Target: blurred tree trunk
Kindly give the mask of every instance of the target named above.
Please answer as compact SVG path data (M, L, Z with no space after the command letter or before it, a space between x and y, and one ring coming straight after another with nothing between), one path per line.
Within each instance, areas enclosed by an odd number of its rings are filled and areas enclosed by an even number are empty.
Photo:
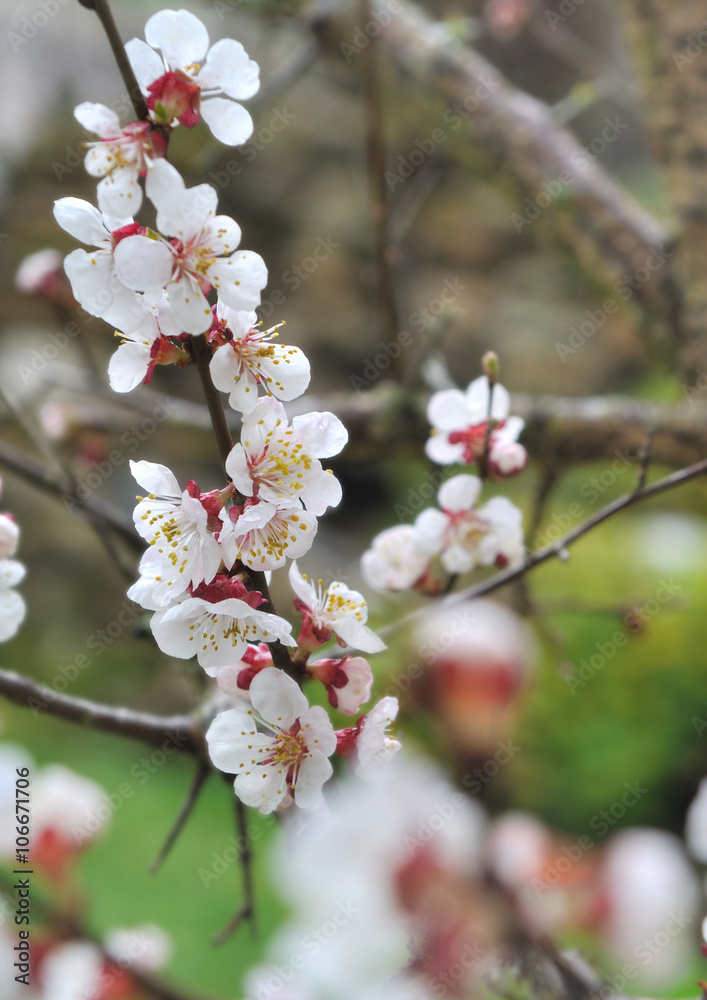
M664 174L678 229L673 273L681 288L683 302L680 316L676 317L683 342L682 360L685 371L694 374L696 369L707 366L707 180L707 6L703 0L622 0L628 39L645 96L645 115L657 161Z

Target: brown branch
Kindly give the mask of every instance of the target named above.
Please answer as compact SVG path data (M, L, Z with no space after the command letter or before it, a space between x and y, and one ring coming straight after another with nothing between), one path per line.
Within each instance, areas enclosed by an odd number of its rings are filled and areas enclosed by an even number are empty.
M23 675L0 669L0 695L20 706L36 712L45 712L56 717L101 731L140 741L154 747L161 747L168 741L178 750L206 759L203 736L199 730L196 717L186 714L163 716L133 710L128 708L109 706L84 699L61 694Z
M519 579L532 569L554 558L558 558L577 540L614 515L641 501L651 498L707 473L707 458L695 464L670 475L649 486L639 488L609 504L596 514L550 545L530 555L522 565L499 572L486 580L444 597L441 603L451 605L463 600L473 600L494 592ZM427 613L426 605L377 630L381 636L386 636L411 623ZM344 655L346 651L342 651L337 655Z
M150 873L156 873L160 868L170 852L183 828L196 805L201 792L212 770L206 762L200 760L194 777L190 786L185 800L169 833L157 857L150 868Z
M213 937L212 942L214 946L220 946L233 935L246 919L251 923L251 931L255 932L255 898L253 880L253 863L250 839L247 833L247 819L246 808L237 795L234 799L236 825L240 841L243 845L240 855L241 866L243 874L244 902L225 926ZM231 776L227 776L227 780L231 783Z
M79 0L82 5L94 10L100 20L110 45L112 52L138 119L145 121L149 121L149 111L145 98L140 89L127 55L107 0Z

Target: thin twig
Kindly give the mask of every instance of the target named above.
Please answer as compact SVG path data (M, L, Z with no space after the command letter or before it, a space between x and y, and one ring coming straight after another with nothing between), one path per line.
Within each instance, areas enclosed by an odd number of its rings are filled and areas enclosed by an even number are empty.
M194 336L191 341L194 355L212 426L217 443L221 460L226 478L225 463L233 447L233 441L226 417L220 393L215 387L211 378L210 369L211 354L206 343L205 336Z
M104 29L116 62L137 117L140 121L149 121L149 111L146 100L142 93L127 55L107 0L89 0L89 4L81 0L84 6L93 7Z
M133 710L128 708L110 706L59 693L25 676L0 669L0 694L10 701L35 713L42 712L107 733L111 733L144 742L151 746L161 747L166 743L172 744L176 750L204 758L205 753L202 736L198 731L195 718L186 714L163 716Z
M225 926L213 937L212 942L215 947L220 946L236 932L246 919L251 923L251 931L255 933L255 912L251 846L247 831L247 817L245 807L239 798L235 797L235 818L240 841L243 845L240 855L240 859L243 876L244 902Z
M707 458L668 476L649 486L639 489L612 502L591 518L569 532L559 540L531 555L519 566L502 571L480 583L449 595L443 599L443 603L452 604L464 600L473 600L493 592L513 582L535 567L561 555L570 545L600 524L621 511L643 500L653 497L707 473ZM386 636L412 623L428 612L426 605L377 630L381 636ZM341 650L337 655L344 655L348 650Z
M648 432L646 440L639 453L639 458L640 464L636 490L637 491L643 490L645 486L649 467L652 457L652 443L655 432L655 428L651 428Z
M196 772L188 791L187 796L171 829L157 857L150 868L150 873L155 873L159 870L177 839L195 806L212 769L208 764L202 760L198 763Z

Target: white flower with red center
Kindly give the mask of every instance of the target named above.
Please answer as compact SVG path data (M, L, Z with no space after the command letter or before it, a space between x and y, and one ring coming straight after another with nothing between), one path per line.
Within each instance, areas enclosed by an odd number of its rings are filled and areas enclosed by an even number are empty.
M114 251L120 241L133 232L144 231L129 218L111 220L89 203L73 196L55 201L54 215L59 225L83 244L96 248L90 252L77 248L65 258L64 267L76 299L87 312L121 329L136 329L142 321L143 309L138 296L121 281L115 269Z
M425 451L430 459L440 464L473 464L483 457L485 451L489 419L492 425L488 442L488 454L489 474L502 477L521 472L527 462L527 453L516 441L524 426L523 419L509 416L510 398L508 391L498 383L494 384L490 397L489 382L487 376L481 376L472 382L465 392L455 389L435 393L430 399L427 410L428 419L433 428L432 436L427 441Z
M311 808L321 800L322 786L334 772L329 759L336 749L337 739L326 711L319 706L311 707L295 681L276 668L270 666L255 676L250 687L251 709L239 708L218 714L206 735L210 758L215 766L226 773L235 775L234 787L236 794L245 805L257 808L265 815L292 803L302 808Z
M427 579L432 557L417 547L417 538L415 530L412 525L398 525L385 530L377 535L373 540L371 548L364 553L361 559L361 571L366 584L372 588L381 591L397 592L423 586Z
M222 512L223 527L219 534L219 542L225 564L230 568L238 558L244 565L256 570L274 570L284 565L287 557L294 559L303 555L310 549L317 531L318 524L316 516L299 505L285 508L251 497L243 506L233 506Z
M221 39L209 48L209 36L203 23L191 13L183 10L163 10L150 17L145 26L145 41L133 39L124 47L150 109L158 120L169 123L175 119L187 127L193 127L202 117L216 138L228 145L241 145L251 136L253 128L251 116L238 102L253 97L259 89L259 67L247 54L241 44L232 39Z
M249 690L255 676L265 668L273 666L272 654L268 645L264 643L249 644L239 661L219 669L216 678L218 687L226 694L236 698L250 700Z
M139 326L129 332L115 332L123 341L111 358L108 367L109 383L115 392L129 392L142 383L149 384L156 366L174 364L181 367L191 362L191 356L183 343L175 343L174 339L182 338L181 331L174 321L163 291L157 295L149 294L142 296L143 317Z
M84 128L100 137L100 142L90 143L84 162L86 169L90 175L103 178L97 186L98 203L102 212L112 217L120 218L136 215L142 204L142 190L138 179L145 176L153 161L165 156L167 143L159 129L149 122L134 122L122 129L117 114L106 106L91 102L85 102L75 107L74 116Z
M360 717L355 727L337 731L337 755L353 759L356 774L365 778L370 777L377 768L391 759L401 748L400 742L388 733L397 718L399 707L398 698L387 696L382 699L366 714Z
M437 499L441 509L429 508L418 515L414 525L416 547L430 555L438 555L445 570L450 573L465 573L477 567L495 564L500 567L519 564L523 557L522 512L505 497L495 497L477 509L475 505L481 492L482 482L478 477L461 474L446 481L440 488Z
M205 184L186 189L183 180L173 166L163 159L155 162L147 177L146 190L157 211L158 238L140 234L122 240L115 249L115 268L121 283L135 291L158 291L164 288L176 324L187 334L202 334L212 325L213 313L205 294L213 287L227 306L237 310L251 310L260 303L260 294L267 281L267 270L261 257L254 252L238 250L241 237L240 227L229 217L216 214L218 196L214 188Z
M240 580L219 575L211 584L202 584L192 591L192 596L183 598L177 603L157 612L152 618L151 627L158 645L163 652L174 657L186 659L196 656L199 663L210 676L216 676L219 668L232 664L244 654L249 643L267 642L272 643L277 641L292 646L291 625L282 618L257 609L265 600L260 592L247 590Z
M318 516L341 501L342 491L338 479L322 468L319 459L337 455L347 442L348 434L340 420L332 414L314 412L298 416L289 424L284 407L270 396L259 401L255 409L243 418L241 442L235 445L226 461L226 470L238 490L245 496L255 496L280 508L291 508L301 501L310 512Z
M14 589L23 579L26 573L25 567L19 562L13 559L1 559L0 564L0 642L9 640L16 634L26 615L26 606L23 598Z
M183 492L174 476L165 466L145 461L129 462L134 479L151 494L138 502L133 515L137 531L154 549L160 558L159 574L155 576L154 600L161 606L182 594L189 586L212 581L221 563L221 552L213 530L220 522L202 503L197 485L191 481Z
M219 390L229 393L229 405L244 414L252 412L258 401L258 387L281 400L292 400L305 392L310 380L310 365L300 348L273 343L282 324L267 330L262 330L254 311L236 311L218 302L213 336L230 338L215 350L210 366L213 383Z
M364 657L346 656L340 659L328 659L312 662L307 665L307 671L310 676L324 684L330 705L346 715L354 715L362 705L369 700L373 681L373 674L369 663Z
M365 624L367 620L367 603L360 593L349 588L343 582L335 581L327 589L322 589L322 580L316 586L300 573L294 561L289 569L289 580L296 597L294 604L303 617L302 629L298 641L298 658L306 657L310 652L336 636L341 645L349 644L368 653L378 652L386 648L382 640Z

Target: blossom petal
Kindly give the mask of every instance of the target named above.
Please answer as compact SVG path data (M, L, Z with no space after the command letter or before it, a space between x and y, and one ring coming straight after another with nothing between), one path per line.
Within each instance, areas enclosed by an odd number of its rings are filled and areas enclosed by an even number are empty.
M192 64L201 62L209 46L209 35L204 25L195 15L183 9L178 11L170 10L161 10L149 18L145 26L145 38L148 45L160 50L171 69L185 69Z
M440 434L432 434L428 439L425 445L425 452L429 459L441 465L461 463L464 457L464 446L462 443L456 444L450 444L445 433Z
M182 492L175 476L166 466L144 460L136 461L130 460L130 467L131 473L140 486L154 496L176 498L181 496Z
M416 548L421 552L430 555L438 554L442 550L444 539L449 523L448 517L441 511L434 508L428 508L419 514L414 523L415 536L414 540Z
M108 367L108 371L110 386L114 391L123 393L131 391L143 381L147 373L150 359L150 347L145 345L132 342L124 342L111 357Z
M478 477L464 474L460 474L449 479L443 483L438 492L437 497L438 504L442 510L454 513L467 512L473 508L482 490L482 482Z
M26 605L23 597L13 590L0 591L0 642L7 641L16 634L26 615Z
M121 282L134 291L142 291L164 288L170 280L174 264L174 259L172 253L166 244L142 235L133 235L122 239L115 248L114 255L116 273Z
M166 288L169 304L175 320L184 332L194 335L204 333L209 327L213 319L211 308L198 283L191 275L184 275L180 281L169 283Z
M286 768L274 767L257 767L249 773L242 772L235 778L234 789L237 795L246 806L256 808L262 813L266 815L274 811L287 797L287 777Z
M112 217L119 217L123 215L136 215L141 208L143 195L141 186L138 179L139 173L137 164L130 164L125 166L112 168L107 176L97 186L97 198L100 209L105 214ZM88 152L93 153L96 147Z
M279 729L289 729L294 723L309 707L307 699L295 681L280 670L274 667L266 667L253 678L250 689L251 704L266 722L274 725Z
M318 750L314 750L300 765L295 785L294 796L296 805L301 808L309 808L316 804L322 793L322 786L331 776L333 772L332 764L325 755Z
M111 138L119 135L121 131L119 117L113 110L99 103L89 102L83 102L74 109L74 116L77 120L86 130L96 134L103 138Z
M364 624L352 617L339 619L333 626L336 634L350 646L367 653L379 652L385 649L386 645L380 637Z
M320 472L312 476L307 484L305 500L307 510L318 516L323 515L328 508L337 506L341 501L343 493L339 480L331 473L322 469Z
M228 98L214 96L202 100L200 107L201 116L208 126L214 137L225 145L235 146L245 143L252 135L254 126L251 115L243 106Z
M125 48L128 59L136 77L139 86L143 94L147 95L149 85L164 74L165 70L163 59L144 41L134 37L126 43Z
M237 310L248 310L256 308L260 303L262 290L267 283L267 268L261 256L252 251L238 251L228 259L215 261L209 271L209 278L226 305Z
M228 255L234 252L239 246L242 234L239 225L230 217L223 215L217 215L209 225L209 246L216 255Z
M110 235L100 211L87 201L73 197L67 197L55 201L53 213L56 220L63 229L79 241L89 246L100 246L106 243Z
M437 429L441 431L450 431L466 427L473 423L465 394L456 388L435 393L428 402L427 413L428 421ZM481 415L480 421L485 420L485 415Z
M307 443L309 452L316 458L326 458L339 454L348 442L348 432L340 419L330 412L311 412L299 416L295 416L292 422L293 427L302 435Z
M257 733L254 722L245 705L218 714L206 734L209 755L213 764L221 771L232 774L238 774L241 766L254 763L254 750L270 743L269 737Z
M487 421L489 413L489 384L486 376L480 376L469 385L466 392L467 403L471 412L474 416L473 423ZM497 382L493 387L491 417L495 420L503 420L508 416L510 405L510 396L506 388Z
M195 79L203 89L219 89L228 96L236 100L245 100L251 98L259 91L259 65L249 57L241 44L235 40L226 38L218 41L209 49L206 59Z
M289 569L288 574L290 585L296 597L304 603L307 607L311 608L316 601L317 597L313 585L307 581L300 571L295 561L293 561Z
M335 752L337 744L337 737L328 714L326 710L320 706L312 706L300 715L301 732L308 749L318 751L329 757Z
M120 282L114 271L112 254L106 250L97 250L90 253L78 248L66 257L64 264L64 269L70 281L74 295L81 306L93 315L104 319L118 328L128 330L136 329L141 323L144 317L144 310L137 295Z

